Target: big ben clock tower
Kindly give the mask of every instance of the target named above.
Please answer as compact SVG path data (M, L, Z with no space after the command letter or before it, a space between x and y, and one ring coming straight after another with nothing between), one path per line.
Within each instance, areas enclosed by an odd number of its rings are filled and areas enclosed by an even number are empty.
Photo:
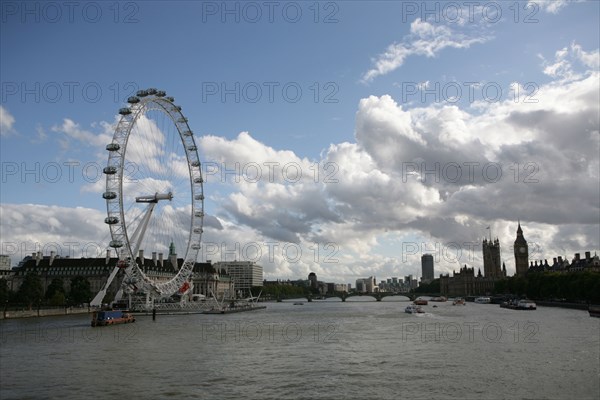
M517 236L514 245L515 262L516 270L516 275L523 275L527 272L528 268L528 247L527 242L523 236L523 232L519 223L517 231Z

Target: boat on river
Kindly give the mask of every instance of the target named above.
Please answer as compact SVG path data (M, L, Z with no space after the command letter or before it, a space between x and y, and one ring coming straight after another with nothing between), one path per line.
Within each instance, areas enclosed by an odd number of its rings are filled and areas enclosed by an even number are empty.
M465 300L462 298L456 298L455 300L454 298L453 305L465 305Z
M478 297L475 299L475 303L480 304L489 304L491 303L491 299L488 297Z
M530 300L526 299L522 299L520 300L510 300L502 302L500 305L501 308L505 308L517 310L534 310L538 309L536 303Z
M517 302L517 309L520 310L535 310L538 308L537 307L536 303L531 300L526 299L522 299Z
M418 299L413 302L414 305L419 305L419 306L423 305L427 305L428 303L428 301L424 299Z
M405 308L405 313L414 314L421 313L425 313L420 306L414 305L410 305Z
M592 317L596 317L600 318L600 305L589 305L588 311L590 316Z
M132 315L121 310L107 310L103 311L97 311L93 312L91 324L92 327L131 323L135 322L135 317Z

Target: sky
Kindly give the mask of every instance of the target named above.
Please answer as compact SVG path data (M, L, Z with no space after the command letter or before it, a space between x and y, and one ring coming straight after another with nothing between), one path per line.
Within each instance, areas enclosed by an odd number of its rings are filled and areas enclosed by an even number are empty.
M434 254L435 274L450 273L463 265L482 269L481 240L497 236L509 276L515 272L513 245L519 220L533 261L600 250L600 109L599 2L557 0L496 2L330 1L219 2L163 1L101 2L1 2L0 51L0 154L1 162L0 217L0 253L10 255L13 265L34 250L74 257L93 257L105 253L110 237L106 216L104 167L121 108L138 89L163 89L181 106L195 137L205 180L204 231L199 261L251 260L263 266L265 279L304 279L313 271L323 281L349 283L372 275L379 279L421 274L420 257L425 253ZM168 220L164 213L153 225L162 239L189 222ZM131 167L151 179L141 153ZM179 195L177 204L184 211L187 201Z

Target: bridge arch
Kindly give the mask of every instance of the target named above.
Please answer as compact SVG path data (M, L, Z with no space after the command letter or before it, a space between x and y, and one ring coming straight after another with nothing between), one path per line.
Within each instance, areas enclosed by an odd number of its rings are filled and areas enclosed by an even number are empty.
M331 297L338 297L344 302L351 297L367 297L365 296L373 297L376 301L380 301L384 298L394 296L403 297L407 297L409 301L415 300L410 297L408 293L390 292L379 292L357 293L348 293L345 292L341 293L337 293L324 296L328 298Z

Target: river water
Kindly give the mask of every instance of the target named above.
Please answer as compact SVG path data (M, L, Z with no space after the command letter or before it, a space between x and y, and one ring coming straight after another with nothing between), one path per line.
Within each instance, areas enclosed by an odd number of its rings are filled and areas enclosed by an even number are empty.
M316 301L295 306L293 302L267 303L268 309L236 314L158 316L156 321L141 315L134 324L97 328L90 328L90 315L80 315L0 321L0 399L43 398L91 398L288 399L338 399L347 398L380 399L600 399L600 320L589 317L586 311L541 307L534 311L502 310L499 306L469 303L465 306L453 306L450 302L425 305L426 314L414 315L404 313L406 302L391 297L377 303L369 297L346 301Z

